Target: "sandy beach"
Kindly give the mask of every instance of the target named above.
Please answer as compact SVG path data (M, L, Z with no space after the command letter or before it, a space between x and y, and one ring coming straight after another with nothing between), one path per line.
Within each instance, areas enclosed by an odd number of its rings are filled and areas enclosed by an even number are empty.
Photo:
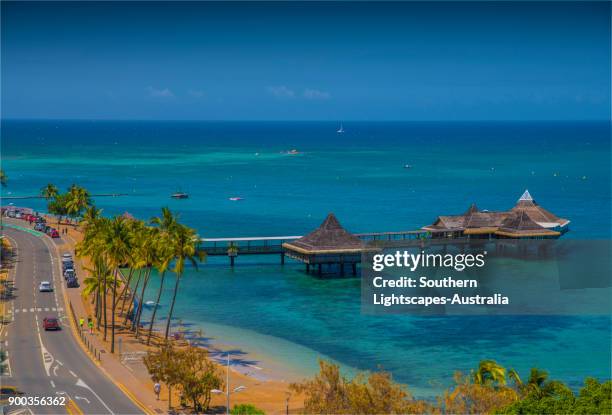
M246 403L254 405L269 414L286 413L288 402L290 413L299 410L303 405L303 398L288 390L290 383L304 378L307 373L298 363L289 367L280 360L272 358L272 352L264 353L266 342L275 339L264 339L265 336L249 333L263 342L261 351L244 350L238 342L241 335L245 335L245 331L234 331L226 340L223 336L223 331L232 328L214 324L204 324L202 333L208 339L207 343L198 344L209 350L210 358L219 364L219 370L225 380L227 352L231 352L230 375L230 387L245 386L245 389L231 396L231 405ZM114 356L107 352L105 359L109 357L119 362L131 372L138 379L138 383L129 385L129 389L134 393L138 388L138 395L148 395L154 402L153 384L142 361L142 356L152 348L135 339L133 334L126 330L118 330L117 334L121 341L121 352L124 358L120 360L117 352ZM68 230L68 234L62 236L64 242L63 251L74 252L75 245L83 238L81 232L71 225L63 223L58 228ZM87 259L76 258L77 274L81 283L85 278L89 265ZM168 410L168 396L167 391L163 385L158 404L159 409ZM211 406L220 410L225 406L225 395L213 396ZM79 295L88 315L94 315L90 300ZM179 394L174 392L172 398L173 407L179 403ZM49 223L57 225L57 219L48 216ZM102 333L94 333L98 340L102 342ZM83 288L83 284L77 289L80 295ZM123 316L117 316L117 321L123 321ZM110 341L104 343L110 349ZM184 337L189 339L189 331ZM211 328L210 333L206 328Z

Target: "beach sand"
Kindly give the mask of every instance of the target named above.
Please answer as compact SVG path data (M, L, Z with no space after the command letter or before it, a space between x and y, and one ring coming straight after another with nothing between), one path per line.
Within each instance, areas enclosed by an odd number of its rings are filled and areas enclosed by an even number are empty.
M243 403L252 404L270 414L286 413L288 400L290 413L294 413L303 407L303 397L289 390L289 383L303 378L304 372L293 367L288 367L268 355L247 352L233 358L230 367L230 385L232 389L238 386L247 387L238 393L231 395L231 406ZM227 351L236 350L240 345L235 343L236 338L232 337L229 342L223 343L223 330L229 328L214 324L215 337L219 337L209 349L211 359L219 365L218 369L225 379L227 366L225 362ZM141 393L147 393L154 401L153 384L141 359L125 359L122 363L138 378L138 384L129 384L130 391L139 388ZM142 343L126 330L118 330L116 335L122 339L122 355L127 356L141 356L152 348ZM74 253L74 247L82 238L81 232L72 226L60 225L62 229L68 228L68 237L62 235L65 248ZM81 283L85 277L85 268L89 267L87 259L77 259L77 272ZM219 410L226 405L225 395L213 395L210 406ZM167 409L168 401L167 389L163 385L159 403L160 409ZM80 296L86 310L93 316L93 309L90 300ZM175 407L179 402L178 391L173 391L172 403ZM118 355L105 354L119 361ZM118 316L116 321L123 321L123 316ZM110 342L106 341L106 348L110 350ZM49 218L50 223L56 224L56 220ZM78 291L84 289L82 284ZM206 333L206 323L203 328ZM241 362L255 362L245 364Z

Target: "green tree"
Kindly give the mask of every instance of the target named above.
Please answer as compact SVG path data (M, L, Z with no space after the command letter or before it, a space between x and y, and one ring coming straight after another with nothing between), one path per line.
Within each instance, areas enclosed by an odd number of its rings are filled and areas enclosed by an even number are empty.
M111 289L112 298L111 319L111 353L114 353L115 339L115 319L117 302L116 297L118 285L120 267L128 262L131 248L129 230L126 224L125 219L121 216L116 216L109 224L105 233L105 257L108 262L108 266L112 271L112 275L113 285Z
M438 409L423 401L414 400L404 385L395 383L388 372L360 373L351 380L340 374L339 366L325 361L319 360L320 372L312 379L290 385L290 389L305 395L304 406L304 412L310 414L375 414L436 413Z
M163 382L168 389L168 395L169 407L173 407L171 397L173 387L179 384L180 378L182 374L182 367L185 363L182 359L183 355L173 347L171 343L167 343L159 348L149 351L143 360L144 363L153 381Z
M91 204L90 194L86 189L73 184L69 189L66 196L65 207L67 215L74 219L82 214Z
M47 200L48 200L55 198L58 194L59 196L59 190L54 184L50 183L41 189L41 196Z
M171 321L181 278L184 272L185 263L188 262L197 269L197 264L196 259L202 261L205 257L204 252L198 249L198 238L194 230L183 225L178 224L175 228L173 235L173 246L175 261L173 271L176 277L171 303L166 324L165 334L164 339L168 339Z
M506 369L493 360L482 360L479 364L477 371L473 375L475 384L483 385L488 386L502 386L506 384Z
M166 206L162 210L162 216L152 218L151 223L158 227L159 231L155 242L155 246L157 250L156 260L156 265L157 271L160 276L160 283L150 322L149 331L146 344L150 344L151 337L159 304L163 290L165 276L168 268L171 262L174 258L174 241L175 235L178 225L178 218Z
M191 402L195 411L199 413L208 411L211 399L211 390L221 388L223 384L222 377L214 363L210 361L206 350L196 347L189 347L179 352L179 385L184 397Z

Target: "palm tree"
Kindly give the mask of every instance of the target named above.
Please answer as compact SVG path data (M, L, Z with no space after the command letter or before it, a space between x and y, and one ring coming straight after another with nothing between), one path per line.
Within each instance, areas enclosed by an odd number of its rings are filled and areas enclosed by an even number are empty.
M156 315L163 290L163 288L166 272L171 262L174 258L173 243L174 236L178 223L178 217L172 213L169 208L165 207L162 210L162 216L152 218L151 223L157 226L160 231L155 245L158 249L156 265L157 272L160 276L160 283L156 300L154 306L152 315L146 344L149 346Z
M73 184L69 189L66 202L66 210L69 216L76 217L80 215L82 211L88 207L91 203L91 201L89 193L86 189Z
M106 329L106 288L108 283L107 278L109 272L103 257L105 248L103 239L108 225L108 220L100 217L101 211L92 207L86 213L82 221L84 232L83 240L76 246L76 254L81 257L85 256L89 256L93 265L92 273L95 274L97 282L95 296L97 324L97 328L100 329L100 323L103 315L105 329L104 330L104 339L106 339L107 330Z
M136 317L133 321L133 330L135 330L136 339L138 338L140 330L140 321L142 314L144 295L151 273L153 264L156 263L158 251L155 242L158 238L156 236L160 229L156 228L147 228L147 234L143 237L140 255L143 262L146 268L141 289L139 304Z
M167 341L169 335L170 325L180 281L184 271L185 262L190 262L197 270L197 265L196 258L202 261L205 257L204 252L197 249L198 242L198 238L194 230L178 223L174 233L174 242L173 246L175 261L173 271L176 275L174 291L168 315L165 332L165 340Z
M526 385L525 386L527 393L532 393L539 397L544 396L546 387L545 388L548 378L548 374L546 371L535 368L531 368L529 377Z
M127 262L130 252L130 235L123 216L116 216L110 223L105 236L105 244L106 258L110 269L112 273L113 286L111 291L112 297L111 306L111 353L114 353L115 339L115 332L116 296L118 287L119 273L119 268Z
M506 385L506 369L493 360L482 360L479 364L478 370L473 375L474 383L479 384L485 386L489 386Z
M510 380L515 384L517 388L521 388L523 384L521 379L518 373L515 369L512 368L508 370L508 380Z
M54 198L59 195L59 191L57 187L51 183L50 183L41 189L41 196L47 200Z

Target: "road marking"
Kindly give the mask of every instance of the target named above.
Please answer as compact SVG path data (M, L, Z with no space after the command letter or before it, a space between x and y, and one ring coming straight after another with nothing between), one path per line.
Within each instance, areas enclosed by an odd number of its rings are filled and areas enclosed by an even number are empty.
M53 388L55 388L56 387L54 381L52 380L50 380L50 383Z
M13 311L16 313L14 314L19 313L20 309L16 309Z
M35 309L34 308L30 308L30 312L34 312Z
M111 415L115 415L112 411L106 404L98 395L94 390L90 388L87 384L80 379L79 378L75 386L79 386L84 388L90 391L102 404L108 411Z
M37 311L40 312L42 311L42 308L38 307L40 308L37 308Z
M12 377L12 370L10 362L9 353L7 349L6 353L6 357L7 373L3 375L5 376Z
M75 394L75 399L79 400L83 400L87 402L87 404L90 404L89 398L88 400L86 397L76 396Z
M73 377L78 378L78 377L73 371L69 370L69 372Z
M58 367L57 365L53 367L53 374L56 378L57 376L57 370L59 366Z
M28 311L28 309L24 308L23 307L22 312L24 312L24 313Z
M47 307L43 309L46 311L44 312L48 312L49 310L49 308Z
M63 363L61 361L57 360L56 361L59 365L63 366Z
M49 370L53 362L53 358L51 354L47 351L43 344L42 339L40 333L40 331L38 331L38 335L39 341L41 348L41 354L43 359L43 363L45 370L47 376L50 377L50 373Z

